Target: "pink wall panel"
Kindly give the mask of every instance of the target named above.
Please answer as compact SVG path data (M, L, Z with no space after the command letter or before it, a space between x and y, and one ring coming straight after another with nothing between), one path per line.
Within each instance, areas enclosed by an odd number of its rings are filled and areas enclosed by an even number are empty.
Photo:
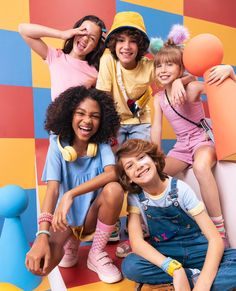
M184 15L187 16L191 17L205 20L229 26L236 27L236 14L235 16L236 8L236 1L234 0L229 0L225 1L219 0L185 0L184 3Z
M60 29L67 29L71 27L78 20L82 17L88 14L93 14L101 18L105 23L108 29L110 28L115 12L115 1L111 0L105 0L98 2L95 0L69 0L71 1L65 0L29 0L30 6L30 23L37 23L52 27L56 27Z

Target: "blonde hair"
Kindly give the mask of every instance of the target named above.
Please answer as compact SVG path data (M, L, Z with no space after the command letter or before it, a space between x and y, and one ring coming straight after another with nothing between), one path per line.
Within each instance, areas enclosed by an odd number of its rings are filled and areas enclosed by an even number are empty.
M158 52L155 56L154 61L154 68L163 63L167 63L170 62L175 64L179 66L180 68L182 75L185 69L183 62L183 47L178 45L176 45L169 39L164 45Z

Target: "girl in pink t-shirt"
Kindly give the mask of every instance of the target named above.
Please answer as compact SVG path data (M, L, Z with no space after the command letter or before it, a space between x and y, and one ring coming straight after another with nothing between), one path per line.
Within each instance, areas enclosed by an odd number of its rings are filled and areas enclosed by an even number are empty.
M51 82L51 97L53 101L63 92L69 88L82 85L88 88L94 87L96 83L100 58L104 50L104 38L103 33L107 31L104 22L96 16L92 15L87 15L76 22L72 29L64 30L60 30L36 24L19 24L19 32L30 48L46 61L49 66ZM64 267L70 267L77 263L78 242L72 238L67 241L64 247L65 254L59 266ZM44 37L50 37L65 40L63 49L56 49L48 46L42 39Z
M97 17L92 15L87 15L75 23L74 28L64 31L36 24L19 24L19 31L23 38L33 51L34 51L46 61L49 66L51 82L51 95L53 101L61 93L70 87L81 85L85 86L88 88L96 85L97 73L100 58L104 50L104 41L103 34L106 30L104 22ZM49 47L42 39L44 37L48 37L61 39L65 40L63 49L57 49Z

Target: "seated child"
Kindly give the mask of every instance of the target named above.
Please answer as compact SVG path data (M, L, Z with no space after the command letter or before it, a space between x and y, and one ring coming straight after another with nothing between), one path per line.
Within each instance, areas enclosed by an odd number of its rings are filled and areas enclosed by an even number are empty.
M122 266L123 275L133 281L143 284L159 284L172 283L176 291L189 291L192 287L194 291L213 290L217 291L221 290L228 291L236 287L236 249L224 249L224 245L219 233L205 210L203 202L199 201L192 189L184 182L171 177L164 173L165 161L163 153L157 150L157 146L146 141L138 139L130 139L123 144L117 152L118 175L123 188L128 191L128 207L129 217L128 228L130 241L133 253L129 254L123 261ZM144 240L141 222L144 221L151 237L148 241ZM199 275L193 287L193 277L197 272Z

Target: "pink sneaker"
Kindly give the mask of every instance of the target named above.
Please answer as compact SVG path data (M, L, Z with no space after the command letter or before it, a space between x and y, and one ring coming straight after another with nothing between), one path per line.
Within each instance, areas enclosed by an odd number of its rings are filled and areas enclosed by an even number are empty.
M100 280L106 283L114 283L120 281L122 278L121 272L119 270L113 263L107 252L95 253L94 252L90 250L88 257L87 263L87 267L91 270L97 273L98 276Z
M68 268L73 266L77 264L78 260L78 250L80 241L76 240L74 237L70 237L66 242L64 246L64 252L65 252L63 257L59 264L60 267Z

